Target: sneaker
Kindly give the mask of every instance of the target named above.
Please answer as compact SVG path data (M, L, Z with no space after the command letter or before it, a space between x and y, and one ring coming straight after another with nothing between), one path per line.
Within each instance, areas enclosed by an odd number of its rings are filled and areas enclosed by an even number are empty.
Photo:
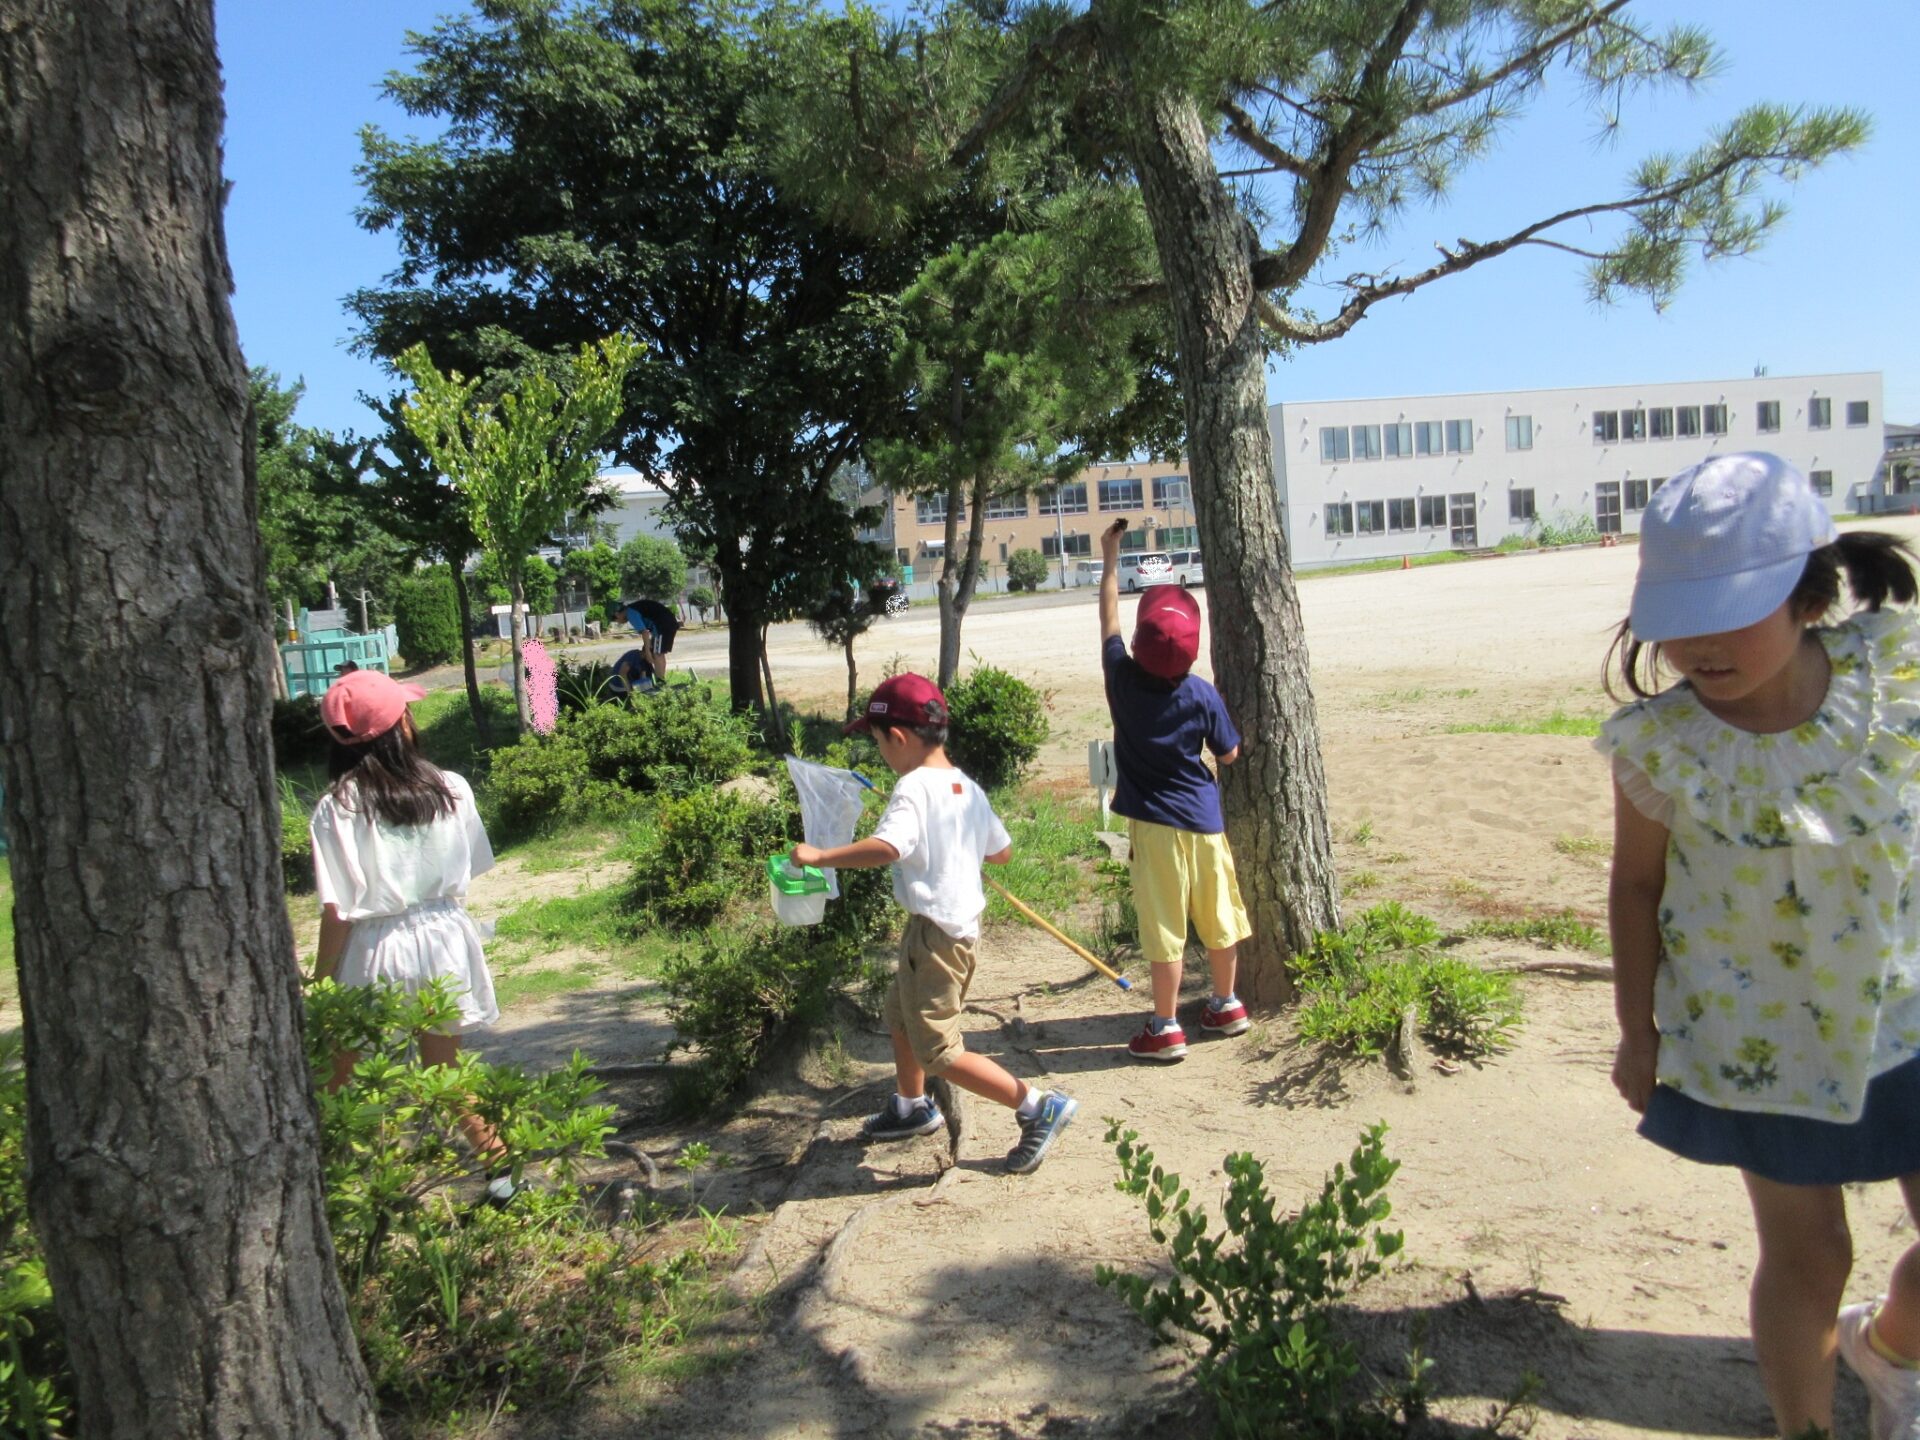
M1136 1058L1158 1061L1178 1061L1187 1055L1187 1047L1183 1031L1177 1023L1155 1033L1150 1022L1128 1044L1129 1053Z
M944 1118L936 1105L923 1096L901 1117L890 1101L879 1112L865 1120L862 1129L863 1138L872 1141L888 1141L912 1138L933 1133L944 1125Z
M1250 1027L1250 1020L1244 1005L1236 999L1224 1006L1216 1008L1209 1002L1203 1013L1202 1024L1203 1033L1226 1037L1236 1036L1245 1033Z
M1017 1118L1021 1133L1020 1141L1007 1154L1007 1168L1010 1173L1019 1174L1029 1173L1038 1168L1056 1138L1071 1122L1079 1107L1077 1101L1059 1092L1047 1092L1042 1098L1038 1112L1030 1120Z
M1920 1440L1920 1370L1910 1370L1894 1364L1873 1349L1867 1331L1877 1308L1877 1302L1856 1304L1841 1309L1838 1319L1839 1352L1866 1387L1870 1401L1870 1433L1874 1440Z

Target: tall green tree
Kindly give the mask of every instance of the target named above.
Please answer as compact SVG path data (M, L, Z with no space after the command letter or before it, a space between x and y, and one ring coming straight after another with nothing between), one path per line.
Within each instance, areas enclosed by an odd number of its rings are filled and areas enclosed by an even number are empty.
M568 370L565 389L543 371L533 371L495 402L475 400L480 380L440 372L421 343L401 354L397 364L418 388L401 409L402 419L466 501L472 530L505 578L511 598L510 630L515 696L523 733L531 719L521 671L529 567L534 549L583 503L599 471L599 447L619 412L622 384L641 347L629 337L617 334L581 348ZM551 599L552 573L541 561Z
M1166 308L1174 332L1195 517L1207 563L1213 669L1246 738L1245 758L1222 775L1226 815L1256 934L1243 952L1248 994L1262 1002L1292 995L1286 959L1338 919L1319 735L1300 614L1273 482L1266 386L1269 356L1349 335L1373 307L1527 247L1546 247L1585 262L1587 290L1598 302L1636 293L1664 305L1693 262L1750 254L1785 214L1774 185L1861 143L1869 126L1857 111L1754 104L1687 151L1651 154L1593 201L1509 222L1484 239L1447 238L1429 264L1371 272L1343 259L1353 238L1405 223L1414 204L1435 197L1535 102L1555 74L1587 92L1603 125L1617 126L1632 94L1649 86L1701 84L1721 66L1710 37L1695 27L1648 28L1619 0L1153 0L1089 0L1085 6L949 4L908 41L869 45L845 68L859 92L814 140L813 183L853 211L905 219L924 196L974 184L973 174L1035 164L1025 118L1035 107L1068 114L1075 144L1138 181L1161 272L1150 297ZM1331 291L1325 314L1307 298Z
M767 618L805 590L812 599L849 572L857 519L831 483L890 399L887 301L910 281L930 248L911 226L883 245L807 212L774 184L747 114L750 97L783 81L786 9L753 10L724 0L479 0L473 13L411 38L416 64L385 88L408 113L447 122L438 139L405 143L370 129L365 136L363 224L394 233L403 259L385 286L352 297L367 349L391 357L419 339L470 374L510 371L620 327L645 341L610 445L620 459L665 487L682 540L709 550L727 609L733 702L744 709L762 700L761 653Z
M688 567L686 556L674 541L657 536L637 535L623 545L617 553L618 583L624 593L614 599L641 596L669 603L675 601L686 587Z

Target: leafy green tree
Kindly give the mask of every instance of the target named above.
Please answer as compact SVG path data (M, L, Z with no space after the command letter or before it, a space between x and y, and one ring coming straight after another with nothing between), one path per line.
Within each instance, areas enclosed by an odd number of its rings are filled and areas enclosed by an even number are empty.
M608 605L620 598L621 582L619 552L603 540L592 545L570 551L562 559L561 572L569 584L584 591L589 610Z
M1305 5L1252 0L1090 0L1081 8L948 4L913 34L848 22L843 105L815 104L803 148L793 136L783 151L836 210L907 224L926 200L1047 161L1031 147L1031 115L1068 113L1079 153L1136 179L1154 240L1160 277L1139 296L1166 306L1175 336L1194 507L1213 614L1236 619L1210 628L1214 672L1246 739L1246 757L1222 775L1228 831L1244 878L1255 937L1243 950L1247 994L1267 1003L1293 994L1285 960L1338 920L1318 726L1300 617L1273 481L1265 386L1271 354L1346 336L1377 305L1529 246L1582 258L1595 301L1636 293L1664 305L1692 262L1749 254L1785 214L1770 185L1861 144L1869 125L1858 111L1753 104L1688 152L1650 155L1605 195L1480 239L1446 239L1431 263L1376 272L1334 263L1353 238L1401 223L1413 203L1439 196L1561 72L1590 94L1602 123L1616 127L1628 97L1648 86L1703 83L1720 64L1708 35L1693 26L1653 31L1617 0L1331 0ZM1308 298L1332 292L1324 314Z
M385 286L352 297L366 349L390 357L419 340L472 374L513 372L620 327L648 344L630 375L610 446L619 460L664 485L682 541L708 548L729 616L732 702L743 709L762 699L761 651L768 617L809 605L854 568L860 518L833 489L833 478L890 407L888 303L938 245L920 228L884 244L810 214L773 182L746 114L751 96L784 83L786 11L747 12L725 0L477 0L472 13L414 38L415 68L390 80L385 92L410 114L446 122L437 139L413 143L366 131L363 224L395 233L402 261Z
M1049 567L1045 558L1039 551L1029 548L1016 549L1008 558L1007 565L1009 589L1036 591L1048 576Z
M531 721L520 667L530 554L588 494L598 470L598 448L619 412L621 385L641 347L624 334L582 346L570 367L566 392L544 372L533 371L495 402L475 401L479 381L440 372L422 344L411 347L396 362L417 388L401 410L403 421L466 500L473 531L503 572L513 605L510 628L515 694L522 732Z
M553 613L557 605L559 574L551 563L538 554L526 557L523 568L524 598L529 614L537 616Z
M461 636L456 597L456 586L444 567L439 567L399 582L394 595L394 612L400 652L410 666L423 667L445 664L461 652Z
M677 544L671 540L649 535L637 535L621 547L618 553L618 579L621 599L642 596L669 603L677 600L686 586L688 569L687 559Z

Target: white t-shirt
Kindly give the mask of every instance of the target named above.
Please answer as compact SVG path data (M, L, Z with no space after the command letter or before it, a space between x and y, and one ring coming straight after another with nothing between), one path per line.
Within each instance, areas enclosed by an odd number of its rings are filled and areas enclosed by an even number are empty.
M873 835L897 849L900 858L892 867L895 899L912 914L925 916L957 939L977 937L986 901L981 876L983 858L1007 848L1012 840L978 784L958 769L922 766L899 778Z
M390 826L367 812L344 808L330 792L321 799L310 822L318 895L321 903L335 905L342 920L396 915L423 901L458 899L465 895L472 878L493 867L494 857L467 780L454 772L441 772L455 800L454 812L421 826Z

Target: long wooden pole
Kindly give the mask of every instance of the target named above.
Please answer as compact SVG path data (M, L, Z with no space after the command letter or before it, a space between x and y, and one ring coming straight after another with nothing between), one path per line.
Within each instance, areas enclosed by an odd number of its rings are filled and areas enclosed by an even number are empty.
M1119 974L1016 897L990 876L984 876L987 882L1021 914L1038 927L1055 938L1098 971L1112 980L1122 990L1131 990L1131 982Z

